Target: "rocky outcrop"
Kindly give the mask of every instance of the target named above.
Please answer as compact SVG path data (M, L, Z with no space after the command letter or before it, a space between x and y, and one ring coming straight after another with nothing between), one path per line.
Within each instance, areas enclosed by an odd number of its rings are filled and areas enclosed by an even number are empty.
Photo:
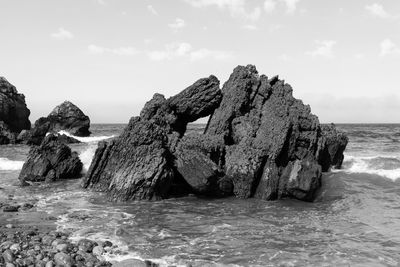
M120 137L108 143L100 143L88 172L83 182L83 186L101 191L107 191L111 199L121 200L160 199L187 192L190 188L182 178L174 170L174 158L172 154L179 139L184 133L187 123L194 121L203 116L209 115L218 105L222 97L219 87L219 80L211 75L209 78L201 79L177 95L168 99L161 95L157 94L146 104L139 117L133 117Z
M20 183L24 185L28 182L40 182L44 181L49 182L64 179L79 178L83 166L77 153L72 151L68 146L60 142L56 135L49 134L43 141L41 145L37 147L32 147L29 152L27 161L24 164L19 176Z
M17 139L19 143L22 143L32 145L39 145L42 141L48 132L56 133L62 130L66 131L73 135L78 136L90 136L89 126L90 128L90 121L89 117L84 114L79 108L69 101L65 101L60 105L55 108L47 117L41 117L36 121L32 130L28 131L21 132Z
M177 95L168 99L158 93L145 105L139 117L132 118L128 126L120 137L108 143L104 142L100 144L83 185L88 188L108 192L111 198L119 200L146 199L158 199L186 193L192 193L215 197L234 195L239 198L254 197L267 200L286 198L293 198L306 201L313 201L316 192L321 185L321 174L332 166L339 168L343 160L343 152L347 144L347 137L336 130L334 126L327 128L321 126L317 117L311 113L311 108L292 96L292 87L277 77L269 79L264 75L259 75L255 67L250 65L235 68L229 79L219 91L219 81L213 76L200 80ZM211 114L204 134L184 135L188 123Z
M337 169L341 168L344 158L344 154L343 154L345 150L349 140L347 136L343 133L339 132L336 128L334 124L329 125L325 125L321 127L322 131L322 137L320 140L320 144L318 158L319 163L322 167L323 172L329 171L330 167L332 166Z
M30 129L31 125L29 119L30 111L27 107L25 101L25 97L23 94L19 94L14 86L7 81L4 77L0 77L0 144L14 143L17 135L24 129Z

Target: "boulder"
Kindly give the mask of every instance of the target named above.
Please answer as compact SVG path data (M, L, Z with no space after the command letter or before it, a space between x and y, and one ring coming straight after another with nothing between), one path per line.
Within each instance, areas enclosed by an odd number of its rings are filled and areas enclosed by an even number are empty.
M51 133L58 134L59 131L66 131L73 135L78 136L90 136L89 126L90 128L90 121L89 117L84 114L79 108L69 101L65 101L60 105L55 108L47 117L42 117L38 119L35 123L33 128L29 131L25 131L20 134L17 139L19 143L31 145L39 145L43 140L47 133ZM64 142L73 143L77 142L69 138L63 138Z
M173 195L186 193L191 189L175 170L173 153L177 143L186 130L187 123L194 121L203 116L207 116L217 107L221 98L218 79L213 76L199 80L177 95L168 99L161 95L157 94L146 104L141 113L140 117L133 117L120 137L107 143L102 141L99 145L87 174L83 182L84 187L107 192L110 198L114 200L123 200L160 199L169 197Z
M83 182L84 187L107 192L111 199L118 200L160 199L192 193L214 197L234 195L239 198L247 198L254 197L267 200L286 198L293 198L306 201L313 201L317 191L321 185L321 173L332 166L340 167L343 160L343 153L348 141L347 137L333 126L322 128L317 117L311 113L311 109L300 100L293 98L291 87L276 76L270 79L264 75L259 75L255 66L237 66L221 90L219 90L219 81L213 76L198 81L180 93L168 99L157 93L146 103L139 117L132 118L121 136L113 141L100 143L86 177ZM188 123L211 114L204 134L185 134Z
M20 184L26 184L26 182L36 182L47 181L49 182L62 179L79 178L83 166L77 153L72 151L68 146L60 142L55 135L49 134L43 141L41 145L37 147L32 147L29 152L27 161L24 164L19 176Z
M21 131L25 129L29 130L31 126L29 119L30 111L27 107L25 101L25 96L17 92L16 88L3 77L0 77L0 144L6 144L15 142L16 137Z

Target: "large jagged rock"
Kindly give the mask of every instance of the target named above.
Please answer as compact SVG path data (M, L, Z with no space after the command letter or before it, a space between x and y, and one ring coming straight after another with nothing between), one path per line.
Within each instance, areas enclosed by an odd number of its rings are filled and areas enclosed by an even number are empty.
M128 126L120 137L110 142L100 144L83 185L85 187L108 192L111 198L119 200L146 199L160 199L187 193L192 193L215 197L234 195L240 198L255 197L268 200L291 198L307 201L313 201L316 192L321 185L321 173L332 166L339 167L343 160L343 152L347 144L347 137L336 130L334 126L321 128L318 118L312 114L311 108L292 96L292 88L276 76L271 79L259 74L253 65L236 67L229 79L219 91L219 81L213 76L200 80L177 95L168 99L158 93L145 105L139 117L132 118ZM211 114L204 133L185 135L187 123Z
M0 77L0 144L14 143L17 135L24 129L30 129L31 125L29 119L30 111L27 107L25 101L25 96L17 92L16 88L3 77Z
M62 130L68 132L73 135L78 136L90 136L89 126L90 128L90 121L89 117L84 114L79 108L69 101L65 101L60 105L55 108L47 117L42 117L38 119L35 123L33 128L29 131L25 131L20 134L17 139L19 143L22 143L32 145L39 145L42 141L48 132L56 133Z
M76 152L72 152L68 146L60 142L56 135L49 134L43 141L41 145L37 147L32 147L29 152L27 161L24 164L19 176L20 184L26 184L26 182L38 182L45 181L49 182L62 179L79 178L83 165L79 158L78 154Z
M153 99L147 102L141 113L140 117L133 117L121 136L110 142L104 142L100 143L87 174L83 182L84 187L100 191L106 191L112 200L123 200L160 199L189 192L191 189L176 171L174 165L174 157L172 153L181 137L185 132L187 123L194 121L201 117L210 115L218 105L222 97L219 87L219 82L216 77L211 76L207 78L201 79L177 95L168 99L159 94L154 95Z

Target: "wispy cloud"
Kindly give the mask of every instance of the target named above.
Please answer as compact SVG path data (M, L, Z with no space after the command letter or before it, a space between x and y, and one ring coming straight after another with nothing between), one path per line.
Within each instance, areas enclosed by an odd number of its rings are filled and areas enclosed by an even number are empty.
M204 48L198 49L193 49L192 45L188 43L184 42L177 42L175 43L167 44L163 50L159 50L149 51L148 55L151 60L156 61L171 60L177 58L187 58L192 61L196 61L204 59L209 58L217 60L224 60L229 59L233 57L233 53L226 51L212 50Z
M153 15L157 16L158 14L157 10L151 5L148 5L147 8Z
M221 9L225 9L229 11L232 17L245 19L252 20L256 20L260 18L261 12L261 7L255 7L249 11L246 8L246 0L182 0L187 3L188 3L194 7L199 8L204 7L215 6Z
M51 34L51 37L58 40L64 40L73 39L74 37L74 36L71 32L66 30L63 28L59 28L57 32Z
M365 6L365 9L373 16L384 19L395 19L399 17L397 16L395 16L388 13L381 4L377 3L373 3L373 4Z
M389 39L386 39L382 41L380 45L380 56L383 57L391 55L400 56L400 50L399 46Z
M175 31L177 31L185 27L186 24L184 20L180 18L176 18L175 21L167 25L169 26L169 27Z
M289 14L293 14L296 10L297 8L297 4L301 1L299 0L280 0L283 1L285 4L287 9L287 13Z
M333 48L336 44L338 42L331 40L327 40L319 41L321 40L316 40L315 42L316 46L315 50L307 52L305 53L313 57L321 57L325 58L330 59L334 58Z
M247 30L254 31L258 29L256 25L248 24L246 25L244 25L240 28Z
M274 0L265 0L264 5L264 10L268 13L273 13L271 12L275 11L276 7L276 1Z
M93 44L88 46L88 52L95 55L108 53L111 54L122 56L133 56L139 53L139 52L136 48L132 47L126 47L110 48L94 45Z

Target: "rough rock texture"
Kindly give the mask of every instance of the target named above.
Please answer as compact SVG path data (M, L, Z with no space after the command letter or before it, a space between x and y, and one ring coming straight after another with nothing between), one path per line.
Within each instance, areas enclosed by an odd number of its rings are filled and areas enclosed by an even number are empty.
M72 152L69 147L58 140L57 136L50 134L45 138L40 146L31 148L29 152L27 161L24 164L19 176L22 185L27 183L25 182L38 182L45 181L49 182L62 179L75 178L79 178L83 166L76 152Z
M172 154L180 137L185 133L187 123L194 121L203 116L209 115L218 105L221 99L221 93L219 89L219 82L216 77L212 76L208 78L201 79L177 95L168 99L158 93L146 104L141 113L140 117L133 117L120 137L108 143L104 142L100 143L82 186L101 191L107 191L111 199L118 200L160 199L187 192L191 189L174 168L174 158Z
M236 67L229 79L219 91L219 81L213 76L200 80L177 95L168 99L158 93L145 105L139 117L132 118L128 126L120 137L108 143L104 142L100 144L83 185L90 188L108 192L112 199L124 200L139 199L158 199L189 193L217 197L233 195L240 198L255 197L268 200L284 198L293 198L306 201L313 201L316 192L321 185L321 173L332 166L339 167L343 160L343 152L347 144L347 137L333 126L321 128L318 118L311 113L311 108L293 97L291 86L275 77L269 79L264 75L260 76L253 65ZM204 134L185 134L188 123L211 114Z
M23 94L19 94L14 86L7 81L4 77L0 77L0 144L6 144L14 142L16 137L22 130L26 129L30 129L31 125L29 119L30 111L27 107L25 101L25 97Z
M65 101L60 105L55 108L47 117L42 117L38 119L35 123L33 128L29 131L25 131L20 134L17 139L19 143L31 145L39 145L42 141L48 132L56 133L62 130L66 131L73 135L78 136L90 136L89 126L90 128L90 121L89 117L84 114L79 108L69 101Z
M334 124L326 125L322 126L322 137L320 141L320 146L318 158L319 163L322 167L323 172L329 171L329 169L332 165L335 168L340 169L342 165L344 158L344 152L349 140L347 136L337 130Z

